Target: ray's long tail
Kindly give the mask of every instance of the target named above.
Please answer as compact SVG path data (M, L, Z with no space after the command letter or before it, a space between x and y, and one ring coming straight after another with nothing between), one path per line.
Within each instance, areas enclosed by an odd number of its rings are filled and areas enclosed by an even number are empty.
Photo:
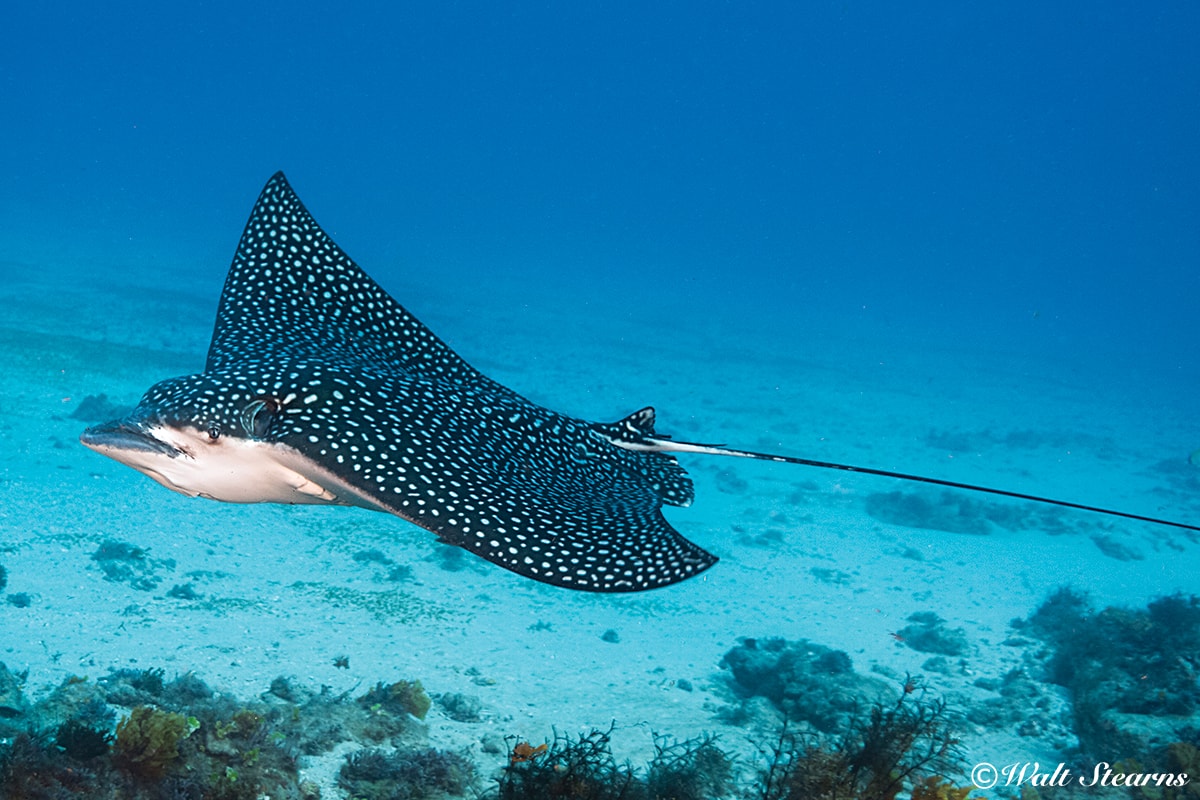
M696 453L729 456L793 464L897 479L1053 505L1192 531L1200 531L1200 526L1144 515L1024 493L888 470L726 448L721 446L677 441L656 436L646 438L644 445L627 442L613 442L629 449L663 452Z

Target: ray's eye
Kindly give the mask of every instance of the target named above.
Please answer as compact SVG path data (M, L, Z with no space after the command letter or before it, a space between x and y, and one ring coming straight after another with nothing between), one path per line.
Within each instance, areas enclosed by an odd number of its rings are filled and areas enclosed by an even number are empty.
M241 424L248 435L253 438L258 439L265 436L278 409L278 404L274 399L267 397L259 397L248 404L242 413Z

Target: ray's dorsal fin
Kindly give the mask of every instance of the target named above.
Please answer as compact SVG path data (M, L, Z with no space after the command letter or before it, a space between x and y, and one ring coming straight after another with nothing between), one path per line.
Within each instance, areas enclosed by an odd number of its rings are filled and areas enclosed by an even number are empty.
M589 427L613 443L629 451L635 457L626 461L627 466L648 480L653 490L665 504L683 507L690 506L695 497L694 486L687 474L674 457L661 450L653 450L639 446L655 437L655 408L645 407L614 423L591 423Z
M643 442L646 438L655 436L655 427L656 413L654 407L645 407L614 423L593 423L591 427L612 439L618 439L629 442Z
M244 230L221 296L205 371L211 371L249 360L267 360L280 357L338 359L398 369L409 375L428 379L486 386L490 390L516 395L478 372L387 293L324 232L295 193L282 172L275 173L262 190Z

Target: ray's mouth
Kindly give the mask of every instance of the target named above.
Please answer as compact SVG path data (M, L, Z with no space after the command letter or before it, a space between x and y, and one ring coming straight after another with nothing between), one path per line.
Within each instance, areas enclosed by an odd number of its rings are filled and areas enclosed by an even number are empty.
M89 427L80 436L81 443L92 449L100 451L137 451L165 455L172 458L182 455L183 451L155 437L143 427L127 420L117 420Z

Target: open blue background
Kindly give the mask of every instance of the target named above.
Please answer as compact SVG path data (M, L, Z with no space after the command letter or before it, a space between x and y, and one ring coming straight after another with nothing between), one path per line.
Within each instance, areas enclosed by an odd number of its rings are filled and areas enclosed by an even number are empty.
M118 271L121 264L213 273L213 298L255 194L272 171L283 168L324 226L381 282L419 270L432 284L485 279L521 288L535 304L539 285L640 311L882 324L946 338L1141 360L1194 375L1200 241L1200 7L1193 3L688 3L204 3L14 4L0 29L4 126L0 135L0 270L57 259L83 260Z

